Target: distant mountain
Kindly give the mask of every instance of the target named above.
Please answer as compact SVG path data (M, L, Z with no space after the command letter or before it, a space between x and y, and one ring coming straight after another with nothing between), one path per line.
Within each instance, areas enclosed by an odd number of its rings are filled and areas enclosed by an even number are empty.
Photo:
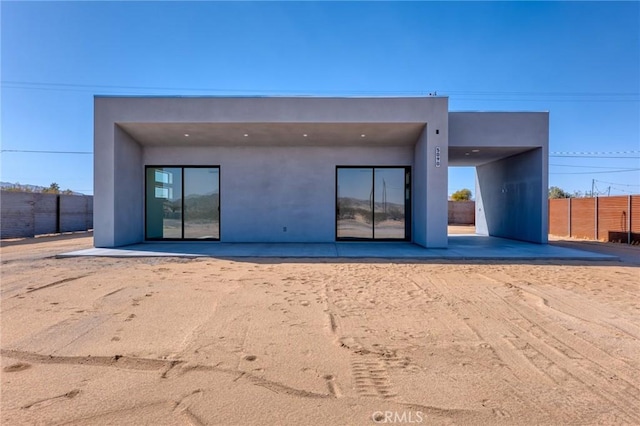
M0 186L2 189L15 188L19 187L33 192L40 192L47 187L45 187L27 184L22 184L6 182L0 182Z
M48 187L41 186L28 184L24 184L5 182L0 182L0 189L4 190L11 189L18 189L22 190L26 192L32 192L39 193L48 188ZM87 195L75 191L71 191L71 195ZM62 193L64 190L59 191Z
M338 202L343 206L347 206L355 208L370 209L370 201L366 200L358 199L350 197L339 197ZM391 202L387 202L387 207L397 208L404 209L404 206L405 205ZM377 200L375 203L376 208L380 208L383 206L383 202Z

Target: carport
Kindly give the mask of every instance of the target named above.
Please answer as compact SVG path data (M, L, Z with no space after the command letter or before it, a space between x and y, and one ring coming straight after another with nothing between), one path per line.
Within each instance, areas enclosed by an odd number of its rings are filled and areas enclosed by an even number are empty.
M548 173L548 112L449 112L449 167L475 167L475 192L476 196L475 217L477 234L544 244L548 242L548 205L547 201Z

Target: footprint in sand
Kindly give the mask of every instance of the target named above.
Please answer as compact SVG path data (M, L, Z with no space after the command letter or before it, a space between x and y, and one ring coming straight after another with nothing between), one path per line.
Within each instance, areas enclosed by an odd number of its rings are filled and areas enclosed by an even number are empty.
M47 406L57 401L67 399L71 399L75 397L80 394L80 389L75 389L71 391L64 394L36 401L30 404L20 407L23 409L38 408L42 407Z
M510 418L511 416L509 412L503 409L499 408L493 408L492 411L493 415L497 417L504 418Z
M342 396L342 394L335 379L335 375L328 374L323 377L325 380L327 384L329 392L333 397L338 398Z
M3 368L3 371L8 373L12 372L16 372L23 371L31 367L31 364L20 362L13 364Z

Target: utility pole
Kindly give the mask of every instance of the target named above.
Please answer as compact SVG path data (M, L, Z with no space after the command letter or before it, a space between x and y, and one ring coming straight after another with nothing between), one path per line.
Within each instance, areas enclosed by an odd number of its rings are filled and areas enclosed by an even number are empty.
M592 197L596 196L594 194L595 183L595 179L592 179L591 196Z
M383 209L384 213L387 213L387 199L386 182L384 178L383 180L383 197L382 195L383 201Z

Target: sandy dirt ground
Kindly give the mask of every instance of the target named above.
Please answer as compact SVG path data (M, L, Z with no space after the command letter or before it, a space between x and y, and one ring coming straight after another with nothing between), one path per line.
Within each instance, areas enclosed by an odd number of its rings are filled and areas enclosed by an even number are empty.
M640 270L635 262L407 262L263 259L177 259L53 258L56 253L92 246L90 237L73 236L13 242L1 248L1 424L224 425L285 424L289 425L444 424L640 424ZM639 259L640 247L627 247L625 257Z

